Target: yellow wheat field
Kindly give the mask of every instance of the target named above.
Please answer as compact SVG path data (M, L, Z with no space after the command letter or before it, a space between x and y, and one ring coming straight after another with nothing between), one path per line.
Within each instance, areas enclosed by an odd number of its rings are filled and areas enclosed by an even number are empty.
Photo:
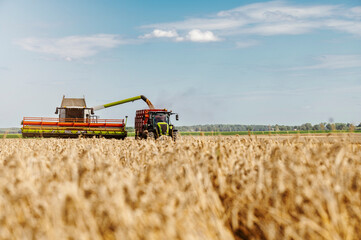
M0 139L0 239L361 239L361 151L360 138L349 135L339 137L266 137L260 138L235 136L229 137L183 137L176 143L166 140L151 141L90 139Z

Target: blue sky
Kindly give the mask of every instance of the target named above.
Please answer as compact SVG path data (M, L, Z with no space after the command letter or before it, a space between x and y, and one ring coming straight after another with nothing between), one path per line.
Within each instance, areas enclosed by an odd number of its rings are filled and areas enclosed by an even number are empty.
M180 114L179 125L223 123L236 124L295 124L324 122L332 118L337 122L349 122L359 124L361 120L361 1L353 1L157 1L16 1L0 0L0 71L1 95L0 108L4 111L0 116L0 127L18 127L23 116L54 116L55 108L60 105L63 94L69 97L86 97L89 107L142 94L146 95L156 106L169 108ZM122 118L129 115L129 123L133 124L135 110L145 108L143 101L99 111L97 114L104 118Z

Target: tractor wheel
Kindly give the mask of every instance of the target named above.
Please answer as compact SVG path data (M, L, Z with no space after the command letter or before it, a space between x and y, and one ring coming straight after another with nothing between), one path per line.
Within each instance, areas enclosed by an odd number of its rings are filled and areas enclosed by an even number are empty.
M148 132L147 137L147 139L153 139L154 141L155 137L155 136L154 132Z
M172 137L172 139L175 143L178 137L178 132L173 132Z

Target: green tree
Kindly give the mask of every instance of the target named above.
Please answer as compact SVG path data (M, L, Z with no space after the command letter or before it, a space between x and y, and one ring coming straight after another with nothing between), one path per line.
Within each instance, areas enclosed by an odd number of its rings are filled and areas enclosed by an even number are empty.
M317 131L321 130L321 128L320 124L317 124L313 126L312 129L312 130L316 130Z
M347 130L347 125L344 123L335 123L336 130Z
M312 124L310 123L304 123L306 124L302 124L300 127L300 130L305 131L313 130L312 129Z

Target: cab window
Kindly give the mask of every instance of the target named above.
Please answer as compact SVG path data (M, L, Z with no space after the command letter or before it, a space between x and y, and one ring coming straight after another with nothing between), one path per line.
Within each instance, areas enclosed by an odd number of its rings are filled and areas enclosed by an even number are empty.
M157 113L155 114L154 115L154 124L156 124L160 122L164 122L168 123L168 116L164 113Z

